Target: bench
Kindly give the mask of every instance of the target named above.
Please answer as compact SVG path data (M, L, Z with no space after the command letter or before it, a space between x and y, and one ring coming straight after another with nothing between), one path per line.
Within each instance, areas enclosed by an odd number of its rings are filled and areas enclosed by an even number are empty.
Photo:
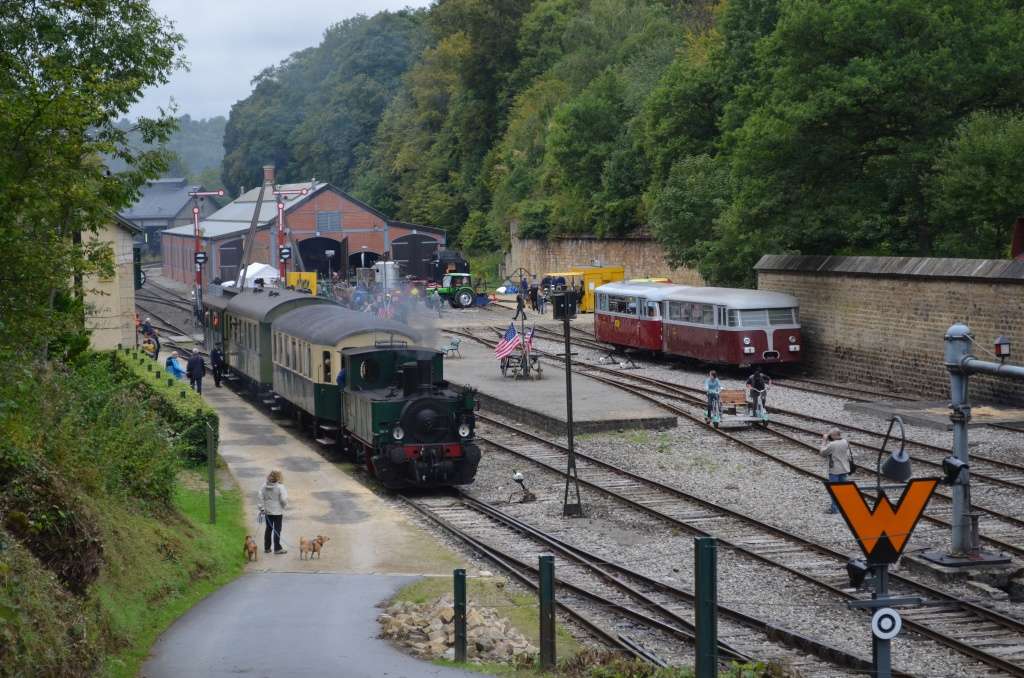
M456 355L461 359L461 354L460 349L461 339L456 337L451 337L448 345L441 348L440 350L444 352L445 356Z

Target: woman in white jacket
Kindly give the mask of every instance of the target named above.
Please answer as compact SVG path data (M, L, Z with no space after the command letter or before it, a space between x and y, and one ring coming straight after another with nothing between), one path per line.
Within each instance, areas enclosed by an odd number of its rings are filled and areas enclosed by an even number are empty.
M280 470L273 470L268 474L266 482L259 490L258 509L265 514L266 526L264 540L265 554L270 552L272 539L275 554L283 554L288 552L281 545L281 537L283 514L288 502L287 490L283 484L283 476Z

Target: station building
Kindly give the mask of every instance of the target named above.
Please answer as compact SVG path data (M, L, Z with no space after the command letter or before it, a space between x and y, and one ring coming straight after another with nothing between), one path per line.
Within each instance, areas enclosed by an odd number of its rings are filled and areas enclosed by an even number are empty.
M444 229L394 220L330 184L314 181L302 183L284 184L277 187L285 191L307 190L306 195L287 195L283 197L287 244L296 246L305 270L328 276L337 271L346 276L351 269L370 266L382 258L400 262L404 274L422 277L428 276L431 258L447 243ZM205 280L235 280L239 274L244 242L258 201L259 188L253 188L200 222L200 246L208 258L203 270ZM264 166L264 190L255 239L247 263L262 262L277 266L277 203L274 193L274 167ZM185 284L194 282L194 226L189 224L163 231L163 276Z
M86 306L85 326L90 332L90 346L95 350L111 350L121 346L134 346L136 333L134 321L135 301L133 244L135 238L141 234L141 230L131 222L118 215L112 215L110 221L95 233L83 233L83 239L87 242L105 242L111 246L114 260L114 270L111 276L91 275L82 280Z

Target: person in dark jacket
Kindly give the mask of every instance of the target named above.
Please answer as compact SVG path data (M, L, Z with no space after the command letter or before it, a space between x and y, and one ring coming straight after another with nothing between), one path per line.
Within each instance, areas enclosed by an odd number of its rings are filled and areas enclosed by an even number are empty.
M529 295L531 310L538 312L538 301L539 289L537 283L532 283L529 288Z
M521 313L524 320L527 318L525 311L524 295L522 292L518 292L516 298L516 312L513 318L513 321L519 318Z
M186 373L189 379L190 385L196 392L201 394L202 390L202 381L206 370L204 361L201 355L196 350L187 361Z
M224 363L224 356L220 347L214 347L210 354L213 376L215 383L215 387L220 387L223 373Z

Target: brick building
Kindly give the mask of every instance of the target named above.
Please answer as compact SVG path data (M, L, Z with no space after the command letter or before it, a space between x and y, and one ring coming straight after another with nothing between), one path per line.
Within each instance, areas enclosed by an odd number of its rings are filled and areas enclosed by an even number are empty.
M789 293L799 298L805 364L812 372L831 380L857 382L915 393L938 400L949 398L949 375L943 364L944 333L953 323L967 322L980 346L975 353L984 359L996 337L1002 335L1010 339L1015 348L1024 347L1024 261L842 256L764 255L756 265L759 289ZM973 397L1024 406L1024 395L1017 382L980 375L970 378Z
M439 228L396 221L335 187L322 181L277 186L284 191L307 189L306 195L284 196L285 223L295 255L302 261L305 270L316 270L325 276L338 271L346 273L358 267L368 267L382 257L399 261L406 275L422 276L427 272L429 261L437 250L446 244L446 232ZM244 242L255 210L259 192L258 188L246 192L237 199L200 222L201 248L209 256L203 272L207 279L233 280L238 276ZM194 234L192 224L167 230L163 235L163 275L187 285L194 280ZM274 175L273 166L264 167L265 190L258 220L257 234L248 261L277 264L277 204L273 193ZM288 264L293 271L296 258Z

